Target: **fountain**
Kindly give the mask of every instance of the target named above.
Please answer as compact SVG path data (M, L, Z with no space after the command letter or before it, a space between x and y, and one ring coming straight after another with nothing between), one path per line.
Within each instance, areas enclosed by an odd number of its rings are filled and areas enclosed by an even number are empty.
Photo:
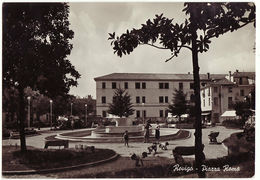
M132 142L142 142L144 139L144 128L143 124L135 125L133 125L133 119L127 118L113 118L112 122L113 121L117 122L115 126L111 126L99 127L75 132L63 133L59 134L54 138L73 141L95 142L122 142L123 135L126 130L128 131L129 136L129 140ZM161 128L161 138L165 140L168 140L174 136L178 135L179 130L177 129ZM152 129L150 131L151 138L149 139L154 140L154 133Z

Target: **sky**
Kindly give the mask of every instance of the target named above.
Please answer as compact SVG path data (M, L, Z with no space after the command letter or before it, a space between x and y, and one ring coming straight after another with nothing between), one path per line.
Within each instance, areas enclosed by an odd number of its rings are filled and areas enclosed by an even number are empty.
M192 72L192 66L191 51L183 49L177 58L176 57L166 63L165 60L170 57L170 51L157 49L146 46L139 46L132 53L121 58L114 54L107 34L115 32L119 35L129 29L138 28L150 18L154 18L156 14L163 13L165 17L174 18L173 22L182 23L187 17L183 11L183 3L171 2L160 3L158 2L113 2L104 3L100 2L93 3L89 2L70 2L70 15L69 13L70 28L75 32L74 37L71 41L73 48L71 53L69 59L76 69L82 75L78 82L78 86L71 88L70 93L82 97L91 95L96 99L96 86L94 78L112 73L185 73ZM255 38L255 28L250 24L234 32L225 34L216 39L212 39L209 50L205 53L199 54L199 59L200 73L224 73L228 74L228 70L233 72L237 69L240 71L255 71L255 56L254 52Z

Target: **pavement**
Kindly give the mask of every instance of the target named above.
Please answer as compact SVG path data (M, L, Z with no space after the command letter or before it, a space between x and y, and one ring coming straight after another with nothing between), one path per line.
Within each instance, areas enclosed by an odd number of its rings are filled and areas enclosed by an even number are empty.
M202 141L205 146L204 151L206 158L215 158L222 157L228 155L227 148L223 144L215 145L209 144L208 134L212 131L219 131L220 133L217 139L220 143L221 142L232 134L236 132L240 132L243 130L235 129L228 129L222 126L212 127L206 128L202 130ZM145 151L147 151L147 147L151 145L151 143L129 142L129 147L124 146L124 143L109 143L100 143L78 142L73 142L69 141L69 147L72 148L80 144L91 146L95 146L97 148L106 148L111 149L115 151L120 155L124 157L129 157L131 153L135 153L140 154ZM38 148L43 148L44 146L45 137L54 135L58 133L71 132L72 130L60 130L58 131L50 130L50 128L42 128L39 131L40 135L28 137L26 137L26 142L27 146L32 146ZM194 129L186 129L191 132L191 137L186 139L178 140L168 141L169 143L168 150L163 150L159 149L156 156L172 158L172 150L177 146L194 146L194 140L195 142L194 133ZM2 140L2 145L11 145L20 144L20 139L14 139L8 140ZM74 131L82 131L82 129L78 130L73 130ZM184 156L187 157L194 157L194 155L190 156ZM54 146L50 148L55 148Z

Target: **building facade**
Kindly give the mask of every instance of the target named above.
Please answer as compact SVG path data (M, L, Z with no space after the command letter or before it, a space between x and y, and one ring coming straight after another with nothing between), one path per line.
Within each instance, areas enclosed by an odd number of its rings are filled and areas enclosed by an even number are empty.
M112 101L115 89L120 88L126 89L131 96L131 101L135 110L134 114L130 117L135 118L164 118L168 116L168 112L167 110L168 106L172 101L174 89L182 89L187 95L188 102L194 94L193 89L193 75L189 73L187 74L160 74L130 73L115 73L111 74L95 78L96 84L96 105L97 115L104 117L108 116L107 110L108 112L109 103L112 103ZM201 83L201 87L207 86L212 80L217 80L222 79L227 75L223 74L211 74L213 75L207 74L200 74Z
M226 111L233 110L233 103L240 101L244 101L245 97L250 96L250 94L255 87L255 72L240 72L236 71L236 72L229 76L220 80L213 81L206 86L201 88L201 101L202 117L205 122L211 122L216 123L220 122L220 116Z

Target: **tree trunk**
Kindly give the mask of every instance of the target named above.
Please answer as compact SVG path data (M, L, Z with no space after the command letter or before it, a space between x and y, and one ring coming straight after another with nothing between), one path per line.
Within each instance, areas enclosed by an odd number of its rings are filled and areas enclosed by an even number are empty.
M25 152L26 151L26 147L25 132L24 127L25 113L25 109L24 92L24 88L20 87L18 88L19 94L19 118L18 116L19 120L20 136L20 142L21 152Z
M194 132L195 138L195 158L196 168L199 178L205 178L206 175L204 171L202 171L202 165L205 157L203 152L202 137L202 131L201 112L201 108L200 89L200 78L199 73L198 54L198 49L196 39L197 41L197 30L196 26L192 23L191 23L192 43L192 53L193 71L194 83L195 103L195 110L196 114L195 116L196 118L194 123L195 129L195 134ZM191 12L191 22L195 22L196 20L193 16L194 11L192 14Z

